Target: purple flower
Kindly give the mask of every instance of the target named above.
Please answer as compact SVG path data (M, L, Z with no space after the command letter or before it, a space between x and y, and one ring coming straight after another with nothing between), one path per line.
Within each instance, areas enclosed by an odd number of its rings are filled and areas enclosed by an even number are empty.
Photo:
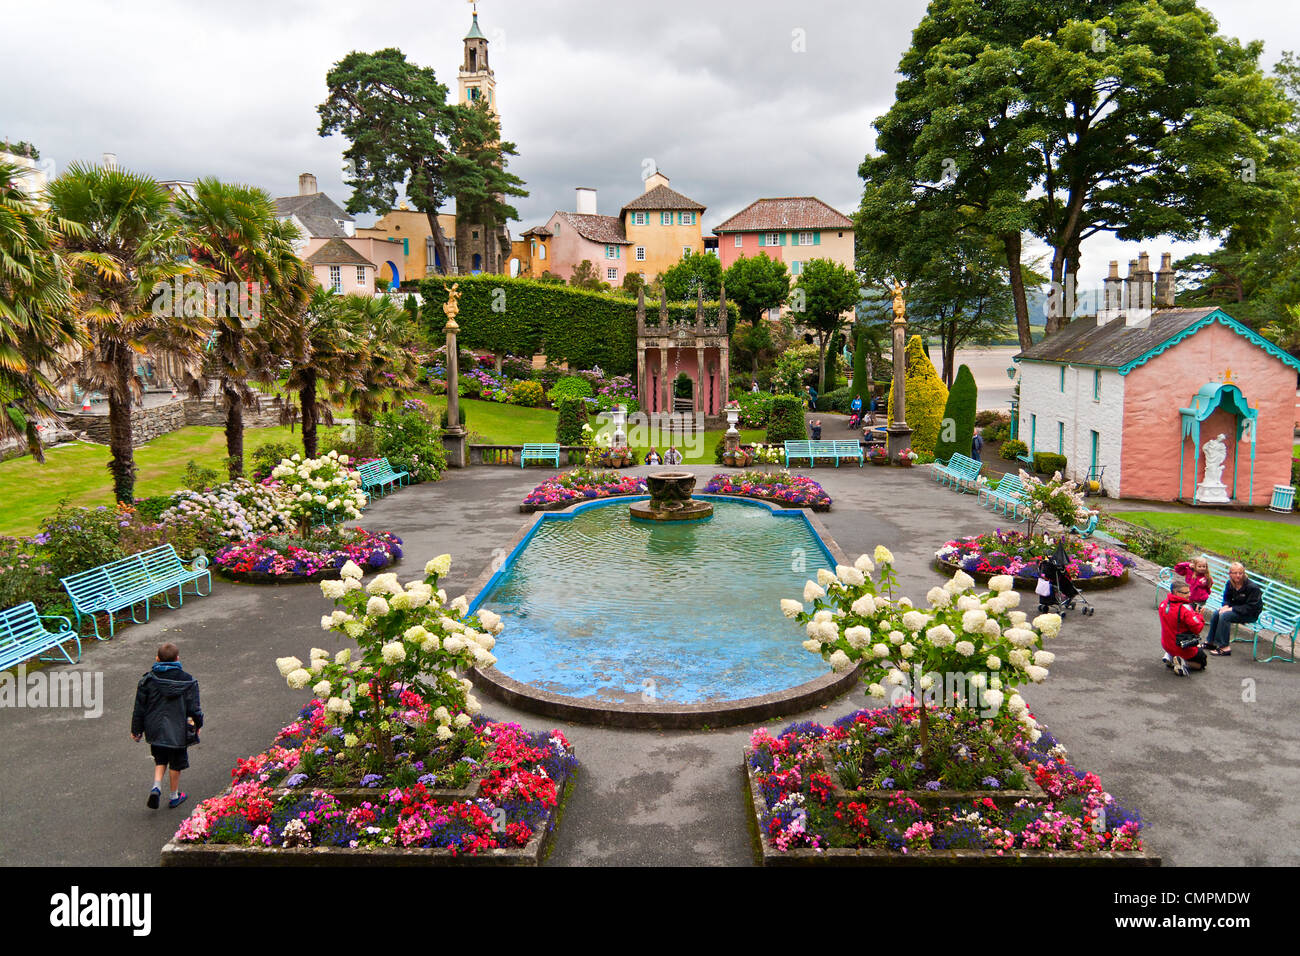
M937 780L930 780L925 785L925 789L929 791L937 791L941 789L941 783Z
M887 777L880 780L880 785L882 789L893 789L895 782L893 778Z
M1000 781L995 777L989 776L982 779L981 784L990 789L1000 789Z
M360 783L362 787L378 787L380 782L382 779L381 775L375 774L367 774L361 778Z
M309 777L304 773L297 773L287 778L283 784L288 788L292 788L302 785Z

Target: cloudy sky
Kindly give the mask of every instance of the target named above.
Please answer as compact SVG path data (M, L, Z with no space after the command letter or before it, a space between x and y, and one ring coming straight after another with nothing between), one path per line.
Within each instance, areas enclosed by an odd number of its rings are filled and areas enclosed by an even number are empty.
M510 225L515 235L559 209L573 209L574 186L597 187L600 213L612 213L640 192L646 159L670 177L674 188L706 205L704 232L758 197L811 194L850 214L861 196L856 167L875 142L871 122L892 103L896 66L926 5L924 0L744 0L625 2L602 0L482 0L479 23L489 38L504 137L518 145L511 169L525 180L531 195L516 202L521 220ZM277 196L296 193L298 173L310 171L340 204L348 198L339 167L344 140L318 137L316 106L325 98L325 72L347 52L397 46L454 90L471 11L464 0L310 3L299 0L224 0L220 3L106 0L0 0L0 137L35 142L55 169L113 151L122 165L168 180L211 175L261 186ZM1264 62L1270 67L1283 50L1300 50L1300 16L1291 0L1201 0L1231 36L1266 39ZM1098 236L1084 246L1084 279L1099 279L1109 258L1129 259L1137 250ZM1190 246L1151 242L1148 251L1184 253Z

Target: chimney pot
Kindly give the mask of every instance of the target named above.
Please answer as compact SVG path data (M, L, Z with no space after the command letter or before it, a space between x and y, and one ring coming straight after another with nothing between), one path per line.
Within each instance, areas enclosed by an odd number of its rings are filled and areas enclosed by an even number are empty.
M314 174L310 173L302 173L299 177L299 196L311 195L318 192L317 180Z

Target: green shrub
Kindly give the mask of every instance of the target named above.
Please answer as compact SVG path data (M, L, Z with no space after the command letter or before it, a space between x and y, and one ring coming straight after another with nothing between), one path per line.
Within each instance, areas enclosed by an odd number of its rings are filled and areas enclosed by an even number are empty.
M770 392L761 391L757 392L741 391L735 395L740 407L739 427L752 429L765 428L767 424L771 407L773 396Z
M64 498L53 515L47 517L42 524L42 533L47 536L44 546L50 568L56 579L112 561L124 556L119 544L119 511L103 506L93 508L71 507Z
M509 378L518 379L529 379L534 371L530 359L516 356L506 356L502 361L502 375Z
M222 476L214 469L202 465L191 459L187 464L182 482L185 488L201 492L216 485L222 480Z
M527 380L519 380L512 384L510 390L510 400L512 404L530 407L539 407L543 402L545 395L543 388L538 382Z
M1010 425L1010 417L1008 413L999 411L986 409L978 411L975 416L975 425L984 429L999 423Z
M590 397L594 392L589 381L582 377L570 375L559 379L554 386L546 392L546 398L554 405L565 399Z
M1059 472L1064 476L1067 464L1067 458L1061 454L1038 452L1034 456L1034 469L1039 473L1049 475Z
M921 336L915 335L909 339L905 352L906 373L904 383L906 401L904 408L907 424L912 427L911 446L915 452L934 453L949 393L925 352ZM894 395L892 385L887 404L888 420L893 421ZM969 454L969 445L962 453Z
M853 391L847 386L818 396L815 406L816 410L820 411L835 412L848 415L853 397Z
M807 429L802 400L798 396L786 394L773 396L766 431L766 444L779 444L788 440L804 440L807 436Z
M331 451L354 458L377 458L375 429L370 425L350 425L324 435L319 442L318 452L321 457L326 456Z
M41 613L49 613L48 609L67 600L66 595L59 583L59 577L52 572L46 552L41 548L23 539L6 537L0 537L0 607L8 608L31 600Z
M720 465L723 464L726 444L726 438L725 435L720 437L715 446L715 463Z
M439 422L439 426L440 430L445 432L448 427L448 410L444 407L440 415ZM468 433L468 428L466 418L466 411L464 407L458 407L458 418L460 426L464 428Z
M134 509L141 520L147 522L156 522L164 511L172 505L171 496L151 496L135 500Z
M1192 546L1182 538L1178 530L1165 530L1143 527L1120 536L1126 548L1134 554L1163 566L1170 567L1186 558L1193 550Z
M290 458L296 453L300 453L300 449L288 442L271 442L254 450L250 457L252 468L252 481L259 481L269 476L271 471L283 460Z
M583 444L583 426L587 424L586 402L581 398L572 397L559 399L557 407L556 441L563 446L574 446Z
M1024 455L1028 453L1028 447L1023 441L1016 439L1008 439L1002 443L1000 453L1001 457L1005 460L1012 461L1017 459L1019 455Z
M968 367L964 364L959 367L945 407L939 437L934 447L934 457L947 461L955 451L968 456L971 454L973 434L976 420L977 388L973 375Z
M374 424L377 456L387 458L394 471L406 471L410 474L412 483L437 480L447 466L445 451L442 445L440 432L421 413L406 411L391 411L380 414Z
M991 425L983 432L983 436L986 442L1003 442L1009 439L1010 435L1010 427L1009 423L1003 422L998 422Z

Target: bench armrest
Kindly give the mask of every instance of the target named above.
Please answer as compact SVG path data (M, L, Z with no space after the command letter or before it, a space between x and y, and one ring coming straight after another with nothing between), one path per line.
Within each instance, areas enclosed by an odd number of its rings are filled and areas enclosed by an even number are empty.
M38 615L38 619L45 621L59 621L62 625L57 633L70 632L72 628L71 622L65 616L57 615Z

